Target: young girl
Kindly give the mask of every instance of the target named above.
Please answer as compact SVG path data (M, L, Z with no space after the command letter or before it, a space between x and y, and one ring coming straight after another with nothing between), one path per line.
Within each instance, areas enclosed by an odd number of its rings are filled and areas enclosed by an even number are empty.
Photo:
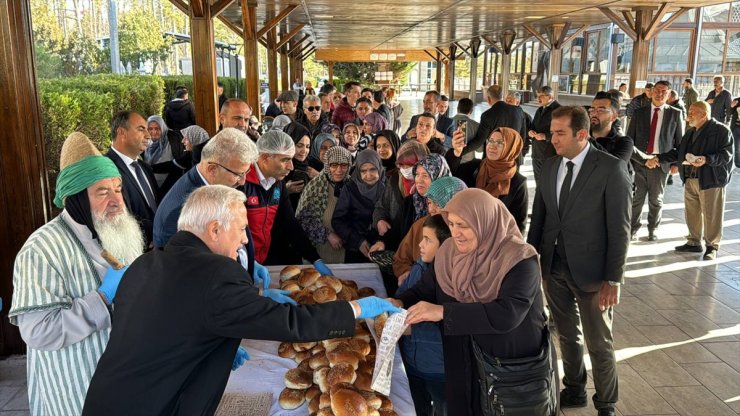
M401 342L401 353L407 373L412 397L418 415L446 415L445 384L444 365L441 333L438 325L426 322L413 325L411 329L411 335L403 336ZM425 220L422 232L422 239L419 245L421 255L419 260L413 265L408 277L398 289L396 296L401 294L416 284L429 267L433 267L434 258L441 244L452 235L442 215L434 215Z

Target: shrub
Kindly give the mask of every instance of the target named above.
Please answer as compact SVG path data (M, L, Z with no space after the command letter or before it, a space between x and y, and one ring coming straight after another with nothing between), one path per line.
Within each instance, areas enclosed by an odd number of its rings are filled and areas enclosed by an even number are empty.
M195 99L195 92L193 86L193 76L181 75L179 76L166 76L162 77L164 84L164 91L165 103L175 97L175 91L177 86L185 86L189 92L189 97L191 101ZM233 77L219 77L218 81L224 85L224 92L228 98L238 98L245 99L245 81L240 78L239 83L239 94L235 94L237 82Z

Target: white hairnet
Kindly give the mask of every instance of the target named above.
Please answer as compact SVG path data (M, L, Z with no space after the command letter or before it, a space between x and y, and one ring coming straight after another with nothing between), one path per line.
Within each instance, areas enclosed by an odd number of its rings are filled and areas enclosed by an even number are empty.
M270 130L262 135L257 141L257 147L260 154L282 154L287 155L295 153L295 146L291 137L282 131L276 130Z
M292 121L289 116L285 115L279 115L274 119L270 128L270 130L278 130L283 131L286 126L292 122Z

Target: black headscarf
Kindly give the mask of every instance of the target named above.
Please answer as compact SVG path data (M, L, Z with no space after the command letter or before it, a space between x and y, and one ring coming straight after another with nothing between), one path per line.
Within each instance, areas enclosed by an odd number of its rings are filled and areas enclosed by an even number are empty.
M377 134L373 139L373 148L377 150L377 143L378 137L383 137L387 139L390 143L393 149L393 153L390 159L385 160L381 159L383 166L387 172L396 168L396 155L398 150L400 146L400 138L394 131L390 130L380 130Z
M94 227L88 194L86 188L76 194L69 196L65 199L65 209L69 214L73 220L79 224L84 225L91 231L93 240L98 238L97 233Z
M300 124L296 122L292 122L286 126L283 131L290 136L296 145L304 136L308 136L310 139L310 132L305 127ZM307 172L309 167L308 162L309 157L308 155L304 161L300 161L294 158L293 157L292 163L293 161L294 170L299 171ZM309 144L309 152L310 150L310 142Z

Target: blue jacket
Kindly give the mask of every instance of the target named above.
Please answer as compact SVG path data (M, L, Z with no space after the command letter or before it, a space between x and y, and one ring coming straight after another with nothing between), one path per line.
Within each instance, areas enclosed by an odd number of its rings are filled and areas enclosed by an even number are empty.
M154 217L153 234L153 239L155 247L160 249L164 248L168 241L177 231L177 223L183 206L189 194L198 188L206 185L198 171L195 165L186 174L179 178L165 196L159 205ZM252 243L252 236L248 227L247 229L247 235L249 242L246 246L248 257L248 271L250 276L254 276L254 249Z
M441 332L438 324L429 322L414 324L411 329L413 333L409 336L403 336L401 340L401 353L408 373L424 379L436 381L444 381L444 365L442 339ZM422 277L429 267L433 267L433 264L425 263L419 259L412 267L407 278L396 292L396 297L414 286Z

